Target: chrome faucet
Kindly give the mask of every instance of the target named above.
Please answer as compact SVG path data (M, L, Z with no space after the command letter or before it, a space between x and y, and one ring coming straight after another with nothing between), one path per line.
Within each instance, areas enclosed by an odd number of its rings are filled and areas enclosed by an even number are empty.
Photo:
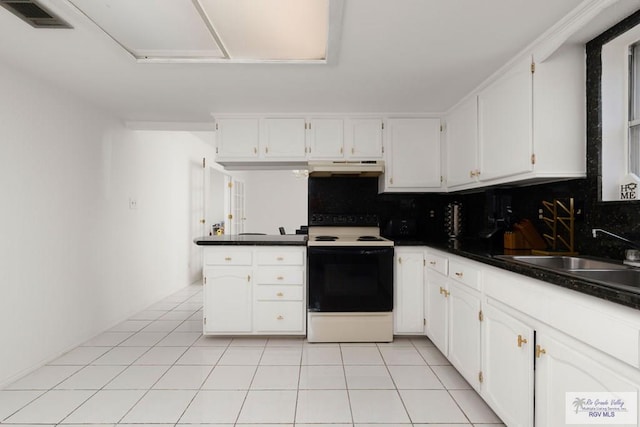
M597 228L593 228L595 229L592 229L592 234L593 238L597 238L598 233L606 234L607 235L615 238L625 242L631 245L632 247L640 249L640 243L636 242L630 240L610 232L602 229Z

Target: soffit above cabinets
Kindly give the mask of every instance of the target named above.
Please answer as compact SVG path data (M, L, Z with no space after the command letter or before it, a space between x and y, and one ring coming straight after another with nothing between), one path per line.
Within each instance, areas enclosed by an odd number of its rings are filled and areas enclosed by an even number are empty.
M342 8L342 0L315 0L311 1L285 0L258 1L252 0L68 0L76 8L123 48L140 61L171 62L327 62L330 29L329 16L338 21L340 14L335 11Z

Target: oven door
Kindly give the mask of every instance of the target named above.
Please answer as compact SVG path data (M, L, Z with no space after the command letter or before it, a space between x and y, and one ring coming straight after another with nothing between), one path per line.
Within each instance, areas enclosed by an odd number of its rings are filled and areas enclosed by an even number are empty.
M393 247L308 247L308 310L315 312L391 312L393 307L393 261L394 251Z

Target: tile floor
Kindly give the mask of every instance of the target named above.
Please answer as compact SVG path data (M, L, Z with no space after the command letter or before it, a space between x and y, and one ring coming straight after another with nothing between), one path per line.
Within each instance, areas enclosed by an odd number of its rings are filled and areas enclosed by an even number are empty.
M399 338L388 344L310 344L301 338L213 338L201 336L202 286L189 286L76 348L0 391L0 425L116 425L140 424L169 426L180 424L315 426L418 426L503 426L501 422L427 338Z

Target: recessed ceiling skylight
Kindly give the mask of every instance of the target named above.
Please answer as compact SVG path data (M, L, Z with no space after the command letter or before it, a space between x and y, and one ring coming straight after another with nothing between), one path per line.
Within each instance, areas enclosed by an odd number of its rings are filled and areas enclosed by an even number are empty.
M114 40L139 60L169 62L248 62L283 61L326 62L328 53L330 7L341 9L342 0L68 0Z

